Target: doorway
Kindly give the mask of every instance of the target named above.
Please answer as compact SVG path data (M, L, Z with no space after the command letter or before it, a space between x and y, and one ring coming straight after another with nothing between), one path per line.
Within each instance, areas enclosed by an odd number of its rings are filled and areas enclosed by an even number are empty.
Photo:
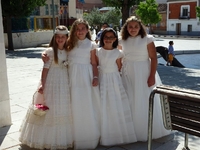
M181 23L176 23L176 35L180 35L181 33Z

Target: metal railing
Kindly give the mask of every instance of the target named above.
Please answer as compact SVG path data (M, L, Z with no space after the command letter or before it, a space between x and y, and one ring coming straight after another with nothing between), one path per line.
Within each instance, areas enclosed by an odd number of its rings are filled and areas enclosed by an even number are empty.
M149 110L148 131L148 150L152 150L152 138L153 115L154 95L156 94L160 94L161 99L161 106L163 118L163 122L166 129L168 129L180 131L185 133L185 137L184 146L186 149L190 149L188 147L188 134L194 135L200 137L200 92L198 91L186 89L176 87L161 85L163 86L157 86L151 93L149 97Z

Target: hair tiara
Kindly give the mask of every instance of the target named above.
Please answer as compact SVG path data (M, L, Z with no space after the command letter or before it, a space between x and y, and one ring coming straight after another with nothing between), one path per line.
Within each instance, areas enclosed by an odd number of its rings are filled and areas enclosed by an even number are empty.
M54 33L55 34L64 34L65 35L69 33L70 32L66 29L67 30L62 30L56 29Z

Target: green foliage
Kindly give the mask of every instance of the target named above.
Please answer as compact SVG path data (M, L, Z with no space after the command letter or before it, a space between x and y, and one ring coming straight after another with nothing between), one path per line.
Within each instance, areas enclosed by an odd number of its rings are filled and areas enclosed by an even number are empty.
M200 21L200 7L196 7L196 10L197 16L199 19Z
M119 26L119 22L121 17L121 13L120 13L119 9L116 9L110 10L104 13L100 12L99 9L94 9L89 13L85 13L83 17L84 19L88 21L91 26L101 26L102 23L106 22L106 23Z
M89 24L92 25L98 25L102 23L103 21L103 16L99 10L99 9L96 8L94 9L89 13L84 13L83 18L88 21Z
M132 6L136 5L141 1L143 0L102 0L105 5L108 6L114 7L118 9L121 9L122 17L122 23L123 25L125 21L129 16L129 11Z
M136 13L140 18L144 24L155 24L161 21L161 16L158 11L158 3L157 5L155 0L147 0L144 2L140 2L136 11Z
M1 0L2 8L2 13L3 17L7 16L12 17L25 17L30 16L30 15L36 7L45 5L46 0Z
M112 9L114 10L107 11L104 15L103 22L108 22L106 23L110 24L114 25L119 26L121 15L120 11L117 9Z

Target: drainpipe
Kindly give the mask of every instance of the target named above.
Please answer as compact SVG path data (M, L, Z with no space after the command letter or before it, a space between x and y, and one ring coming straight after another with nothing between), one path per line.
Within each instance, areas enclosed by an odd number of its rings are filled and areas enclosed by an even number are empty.
M54 0L52 0L52 16L53 28L53 34L55 30L55 20L54 7Z

